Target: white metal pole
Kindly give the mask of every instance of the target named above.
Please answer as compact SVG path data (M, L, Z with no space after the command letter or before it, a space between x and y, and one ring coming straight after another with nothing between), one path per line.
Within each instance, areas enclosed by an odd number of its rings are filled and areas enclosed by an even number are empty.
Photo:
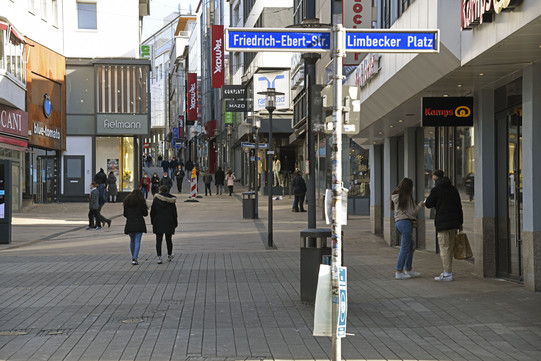
M342 210L341 206L342 200L342 188L343 184L342 179L342 82L343 78L342 74L343 58L345 55L345 30L340 23L333 27L333 43L334 71L333 84L334 88L333 111L333 120L332 169L332 266L331 276L332 296L332 361L341 361L341 338L337 337L337 331L339 312L339 275L338 267L341 267L342 251Z

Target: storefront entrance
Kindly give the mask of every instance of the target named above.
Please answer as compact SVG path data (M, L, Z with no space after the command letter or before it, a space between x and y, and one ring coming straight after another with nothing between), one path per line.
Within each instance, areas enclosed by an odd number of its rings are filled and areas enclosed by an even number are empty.
M85 193L84 184L84 156L64 156L64 195L69 196L79 197Z
M57 184L58 166L56 158L53 156L38 156L36 159L36 200L35 198L36 203L52 203L57 201Z
M522 171L522 112L519 108L501 114L497 117L499 136L498 144L507 144L507 147L498 147L498 158L499 170L498 174L499 214L498 257L498 276L522 281L523 277L522 264L522 236L523 222ZM499 142L505 138L505 142Z

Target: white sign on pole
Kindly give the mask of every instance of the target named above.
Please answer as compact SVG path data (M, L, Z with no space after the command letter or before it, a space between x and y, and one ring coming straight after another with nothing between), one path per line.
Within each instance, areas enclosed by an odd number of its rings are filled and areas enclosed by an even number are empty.
M338 267L339 285L339 301L338 299L339 306L339 310L337 326L337 337L341 338L346 337L347 315L347 267Z
M254 75L254 96L253 111L258 111L265 110L265 95L258 94L258 92L265 92L269 88L275 88L277 92L281 92L285 94L276 96L276 108L277 110L290 108L290 84L289 71L280 71L278 72L274 72L258 73Z

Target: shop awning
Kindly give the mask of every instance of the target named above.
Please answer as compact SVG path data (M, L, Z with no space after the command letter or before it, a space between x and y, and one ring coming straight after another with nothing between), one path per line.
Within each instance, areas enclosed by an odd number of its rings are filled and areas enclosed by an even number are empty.
M18 44L25 44L27 43L23 36L11 25L8 23L4 21L0 21L0 30L3 30L8 32L10 37L10 39L13 43Z
M27 149L28 143L27 141L9 137L0 136L0 148L4 147L9 149L21 151L25 151Z
M7 30L9 26L9 24L5 22L1 21L0 22L0 30L2 30L7 31Z

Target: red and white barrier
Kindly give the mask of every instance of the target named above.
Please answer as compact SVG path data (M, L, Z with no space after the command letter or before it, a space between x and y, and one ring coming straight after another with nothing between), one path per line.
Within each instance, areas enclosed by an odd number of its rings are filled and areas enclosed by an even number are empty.
M196 169L194 168L192 169L191 180L191 198L194 199L197 197L197 186Z

